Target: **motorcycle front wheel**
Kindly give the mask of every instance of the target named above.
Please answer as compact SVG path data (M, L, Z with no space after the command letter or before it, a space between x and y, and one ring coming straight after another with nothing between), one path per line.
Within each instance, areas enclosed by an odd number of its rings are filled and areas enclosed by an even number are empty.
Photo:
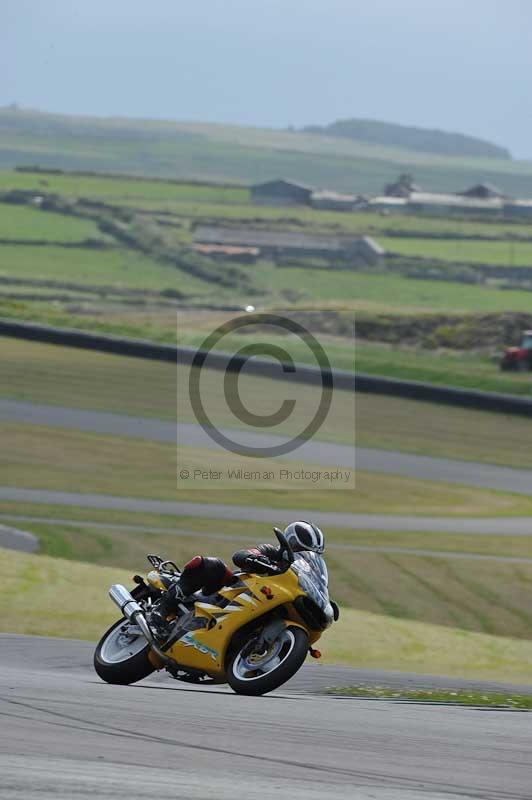
M138 681L146 677L155 671L155 667L151 663L148 657L150 646L138 628L128 620L123 618L110 627L102 637L97 646L94 656L94 667L100 678L111 684L127 685Z
M261 652L248 642L241 646L237 652L233 654L228 666L227 675L228 683L236 693L255 696L264 694L279 687L292 677L299 669L305 660L309 646L308 636L300 627L286 627L268 647Z

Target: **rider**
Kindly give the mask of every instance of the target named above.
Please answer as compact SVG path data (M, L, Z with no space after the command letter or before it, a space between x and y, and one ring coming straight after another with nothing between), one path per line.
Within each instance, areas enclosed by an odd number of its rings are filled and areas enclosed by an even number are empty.
M215 593L225 586L230 585L235 581L235 575L222 559L197 555L186 564L179 578L171 584L152 616L154 622L161 623L171 614L176 611L181 601L200 590L207 596ZM282 548L271 544L261 544L256 547L240 550L233 555L233 563L243 572L267 573L271 566L281 566L283 558ZM311 551L321 554L324 550L324 537L322 531L312 523L304 521L297 521L288 525L283 533L293 552Z

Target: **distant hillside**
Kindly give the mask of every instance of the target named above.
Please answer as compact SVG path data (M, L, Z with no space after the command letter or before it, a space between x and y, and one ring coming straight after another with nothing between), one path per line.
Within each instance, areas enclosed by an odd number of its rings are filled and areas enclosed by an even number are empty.
M306 132L338 137L391 147L397 147L415 151L431 153L444 156L510 159L511 155L508 150L484 140L462 134L407 126L365 119L347 119L338 121L326 126L309 126L302 129Z
M312 185L350 193L377 194L400 174L410 173L425 191L460 191L479 182L493 182L506 194L519 197L532 196L532 163L505 158L451 157L400 148L302 132L195 122L73 116L10 108L0 108L0 170L22 165L38 165L44 168L120 173L164 178L189 179L249 184L281 176Z

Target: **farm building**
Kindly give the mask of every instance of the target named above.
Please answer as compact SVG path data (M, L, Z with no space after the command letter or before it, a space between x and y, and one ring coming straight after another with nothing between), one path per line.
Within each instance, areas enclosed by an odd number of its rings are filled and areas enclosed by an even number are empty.
M506 207L503 199L498 197L484 199L456 194L451 194L420 192L414 192L408 197L382 196L373 198L368 202L366 208L384 213L410 213L422 215L436 215L441 216L446 215L498 216L503 213Z
M250 191L251 201L259 204L288 205L310 205L313 191L312 187L284 179L278 179L251 186Z
M360 206L361 210L365 210L365 209L378 211L384 213L403 212L407 212L407 199L403 197L387 196L377 196L368 201L365 207Z
M290 256L322 258L329 262L340 262L351 265L378 264L386 252L370 237L322 236L290 231L262 230L247 227L243 228L203 225L197 225L194 231L194 244L254 248L258 248L261 254L274 258Z
M496 216L502 213L504 204L502 198L498 197L480 198L454 194L415 192L409 196L407 203L407 210L414 213L439 215L448 214L463 214L487 216Z
M218 258L226 260L231 260L247 264L255 262L258 257L260 252L258 248L252 247L245 247L203 244L195 243L193 246L194 251L211 258Z
M462 196L481 199L496 198L504 197L502 191L495 185L489 182L484 182L472 186L458 194Z
M320 210L343 211L352 211L357 199L354 195L346 194L340 194L332 191L320 190L312 193L311 198L311 204L313 208Z
M398 180L392 183L388 184L384 187L384 195L388 197L407 198L414 192L420 192L422 191L421 187L414 182L413 177L409 174L403 174L399 176Z

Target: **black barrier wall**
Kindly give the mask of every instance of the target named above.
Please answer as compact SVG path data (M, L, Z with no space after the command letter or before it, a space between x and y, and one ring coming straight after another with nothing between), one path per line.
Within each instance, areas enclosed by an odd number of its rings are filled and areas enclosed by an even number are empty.
M431 384L336 370L332 370L332 381L335 389L384 395L488 411L532 417L532 400L523 397L440 386ZM137 339L125 338L87 332L76 329L67 329L0 318L0 335L39 342L92 350L131 357L142 358L190 365L196 353L194 348L173 346ZM319 368L298 364L296 372L287 375L276 362L254 358L247 361L246 370L248 374L255 374L277 380L289 380L307 384L322 385L322 374ZM232 359L232 369L240 369L244 360L222 352L209 352L207 365L211 368L226 370Z

